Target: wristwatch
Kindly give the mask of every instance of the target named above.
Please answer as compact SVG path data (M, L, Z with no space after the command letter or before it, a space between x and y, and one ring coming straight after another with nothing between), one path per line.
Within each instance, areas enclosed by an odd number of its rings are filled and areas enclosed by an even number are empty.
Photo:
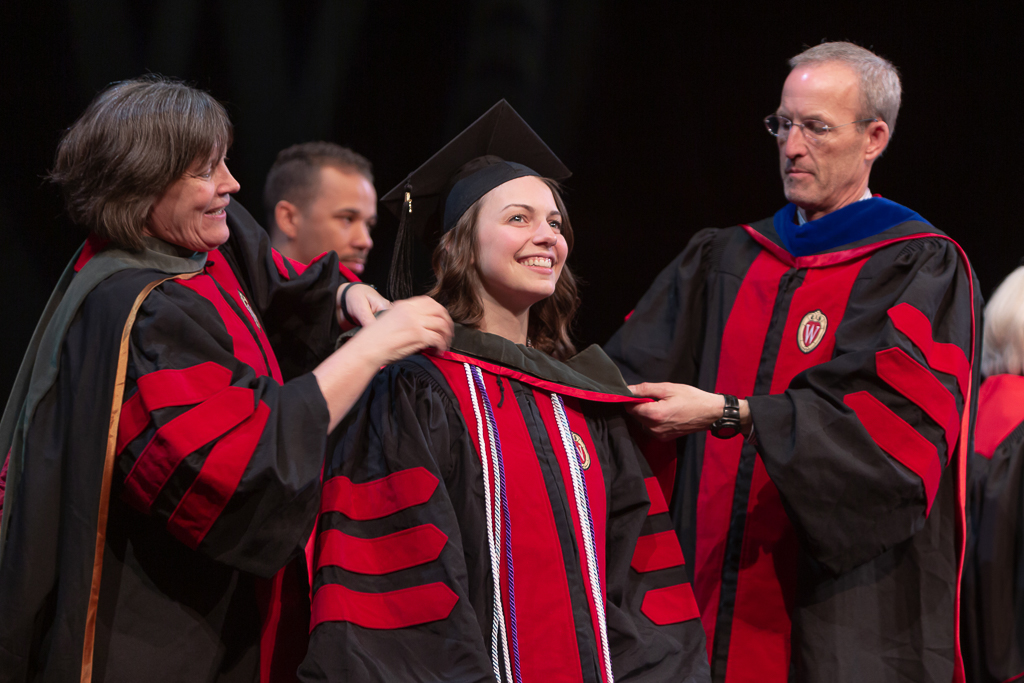
M712 435L717 438L726 439L733 437L740 433L740 416L738 400L734 395L724 395L725 402L722 417L717 420L711 425L710 430Z

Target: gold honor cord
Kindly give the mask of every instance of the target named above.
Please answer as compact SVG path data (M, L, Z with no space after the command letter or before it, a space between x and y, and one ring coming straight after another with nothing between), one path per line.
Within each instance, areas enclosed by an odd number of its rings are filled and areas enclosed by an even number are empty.
M104 467L101 485L91 589L86 617L80 683L92 682L95 634L109 507L109 500L116 453L116 444L125 383L130 335L137 313L143 302L155 288L167 281L188 279L203 271L198 271L159 279L148 284L137 297L126 320L121 338L108 432Z

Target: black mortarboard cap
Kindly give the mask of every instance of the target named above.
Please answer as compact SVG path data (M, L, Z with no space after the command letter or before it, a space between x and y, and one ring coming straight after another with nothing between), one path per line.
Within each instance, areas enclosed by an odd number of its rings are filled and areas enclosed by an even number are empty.
M515 178L531 175L562 181L572 174L543 141L505 100L501 100L380 199L400 220L390 278L391 296L397 299L411 294L410 258L416 236L428 244L452 227L471 205L492 189Z

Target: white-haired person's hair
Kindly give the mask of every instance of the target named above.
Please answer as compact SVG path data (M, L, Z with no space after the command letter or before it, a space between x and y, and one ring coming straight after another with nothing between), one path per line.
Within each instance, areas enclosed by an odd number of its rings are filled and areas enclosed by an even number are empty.
M860 80L862 113L859 118L877 118L885 122L889 128L890 136L894 133L896 121L901 102L901 81L896 67L889 61L864 48L848 42L826 42L810 48L790 59L789 66L793 69L803 66L837 62L844 64L856 72Z
M982 364L982 375L1011 374L1024 375L1024 265L1017 268L998 286L984 310L984 334Z

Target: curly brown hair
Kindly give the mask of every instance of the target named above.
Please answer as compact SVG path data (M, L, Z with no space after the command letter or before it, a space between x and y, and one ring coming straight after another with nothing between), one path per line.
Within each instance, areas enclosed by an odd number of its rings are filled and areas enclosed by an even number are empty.
M476 225L484 197L474 203L447 233L443 235L433 253L432 262L437 282L427 294L445 306L454 322L476 328L483 316L483 307L476 295L479 277L475 264L477 245ZM532 306L528 326L528 335L533 347L563 362L577 353L570 336L570 328L580 303L575 277L566 263L562 269L553 294ZM573 233L567 212L560 193L560 185L554 180L541 178L550 189L562 219L562 231L570 253L573 245Z

